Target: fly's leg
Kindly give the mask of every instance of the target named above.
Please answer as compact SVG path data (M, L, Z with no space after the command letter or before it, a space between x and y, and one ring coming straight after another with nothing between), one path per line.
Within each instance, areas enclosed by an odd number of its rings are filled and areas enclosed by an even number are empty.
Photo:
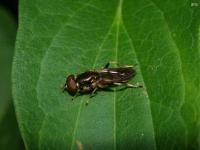
M139 83L135 84L123 83L114 83L114 85L119 85L117 86L123 85L128 88L142 88L144 86L142 85L137 84Z
M96 92L98 88L95 88L92 92L90 96L91 99L95 94L95 92Z
M107 69L109 67L110 63L108 62L103 68L103 69Z
M118 66L119 65L118 62L114 61L110 61L102 68L107 69L110 65L111 64L116 64Z
M114 61L110 61L102 68L106 69L109 68L110 64L116 64L118 68L119 67L130 68L134 68L138 65L137 64L131 65L120 65L118 62Z
M77 93L71 98L72 102L74 99L80 95L79 92L75 92Z
M118 86L122 85L126 85L123 83L113 83L113 84Z
M126 65L120 67L129 68L134 68L138 65L136 64L132 65Z
M95 92L96 92L98 88L95 88L90 95L90 97L89 98L91 98L95 96ZM86 101L86 105L90 104L89 103L89 100L91 99L89 99Z
M87 107L89 103L89 99L88 99L85 104Z
M59 88L61 88L63 93L67 90L66 86L66 82L64 85Z
M129 88L143 88L143 85L137 84L132 84L126 83L125 86Z

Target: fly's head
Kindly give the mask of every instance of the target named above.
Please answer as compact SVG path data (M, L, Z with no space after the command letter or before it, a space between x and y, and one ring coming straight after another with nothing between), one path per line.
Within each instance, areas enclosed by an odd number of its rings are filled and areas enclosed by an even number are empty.
M75 95L77 93L78 89L77 82L76 81L76 77L73 75L69 75L66 80L66 82L63 88L63 91L67 91L70 93L68 94Z

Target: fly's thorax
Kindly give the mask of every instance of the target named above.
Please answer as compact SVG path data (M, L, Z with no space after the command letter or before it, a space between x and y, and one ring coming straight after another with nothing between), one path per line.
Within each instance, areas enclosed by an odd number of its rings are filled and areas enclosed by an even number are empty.
M99 73L94 71L88 71L84 73L78 75L76 80L80 85L91 84L97 80L98 80L99 76Z

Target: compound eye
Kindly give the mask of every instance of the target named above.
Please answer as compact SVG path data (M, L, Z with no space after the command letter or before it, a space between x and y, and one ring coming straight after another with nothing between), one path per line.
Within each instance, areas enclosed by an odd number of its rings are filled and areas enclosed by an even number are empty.
M67 78L66 85L67 83L67 88L68 92L72 95L75 95L77 92L77 88L78 88L76 84L76 81L74 75L69 75Z

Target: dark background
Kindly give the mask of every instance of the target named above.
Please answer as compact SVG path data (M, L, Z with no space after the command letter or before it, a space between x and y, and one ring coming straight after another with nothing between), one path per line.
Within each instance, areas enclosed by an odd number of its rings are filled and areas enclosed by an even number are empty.
M5 114L1 119L0 126L0 150L25 150L25 148L22 140L20 134L17 123L16 116L15 118L14 106L11 104L10 104ZM18 24L18 0L0 0L0 8L6 9L6 11L4 12L11 14L12 18L10 19L14 18L15 23ZM0 20L0 24L1 22L3 20ZM0 43L1 46L2 43ZM2 40L0 41L1 42L2 42ZM12 99L7 99L10 100ZM0 50L2 50L1 48Z
M7 9L12 15L15 19L15 21L18 21L18 0L0 0L0 6L1 6Z

